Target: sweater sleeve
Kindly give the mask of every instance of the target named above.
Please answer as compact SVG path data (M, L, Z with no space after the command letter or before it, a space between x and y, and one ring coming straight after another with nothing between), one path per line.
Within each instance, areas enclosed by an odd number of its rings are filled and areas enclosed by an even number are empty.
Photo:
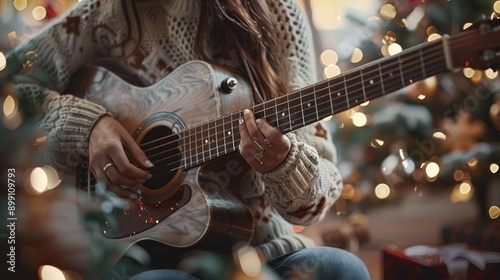
M28 104L28 114L37 120L38 127L47 137L47 155L52 164L61 171L69 171L77 166L80 156L88 154L88 141L91 130L98 119L108 113L105 108L66 91L72 74L87 64L94 61L100 56L108 55L117 49L112 47L123 38L115 34L123 34L115 27L113 32L105 26L111 26L108 22L113 21L114 26L124 26L123 13L119 12L121 8L113 9L112 4L106 4L101 1L82 1L75 5L61 17L52 21L51 23L7 54L7 60L9 67L9 74L21 101Z
M321 219L327 211L339 197L342 189L342 178L336 164L336 151L328 131L321 121L287 134L291 141L291 149L285 161L276 169L268 173L260 175L266 186L266 193L271 202L285 219L294 224L306 225L311 224ZM287 27L280 30L290 30L279 37L285 41L282 46L287 46L283 50L287 55L290 64L292 89L297 89L313 83L316 78L314 62L312 35L306 15L300 6L291 0L281 0L286 13Z

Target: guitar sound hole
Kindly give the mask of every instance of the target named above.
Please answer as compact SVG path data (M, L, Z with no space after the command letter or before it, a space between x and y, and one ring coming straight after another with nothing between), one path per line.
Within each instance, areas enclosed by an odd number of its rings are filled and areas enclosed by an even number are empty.
M140 143L141 147L150 161L154 164L154 168L151 169L152 178L144 182L142 185L151 190L156 190L160 189L169 183L175 176L179 169L181 162L181 153L178 147L178 143L179 137L173 133L169 127L165 126L156 126L148 131Z

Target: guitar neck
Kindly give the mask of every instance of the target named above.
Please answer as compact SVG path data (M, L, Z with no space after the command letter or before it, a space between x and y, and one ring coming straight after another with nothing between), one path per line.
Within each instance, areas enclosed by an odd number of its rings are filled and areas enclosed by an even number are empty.
M257 118L266 119L272 126L277 128L283 133L290 132L344 111L403 88L413 83L438 74L448 70L445 58L445 51L443 45L444 40L440 39L432 42L413 47L393 56L387 57L348 71L342 75L308 86L272 100L255 105L251 108ZM184 153L184 168L189 168L238 150L240 139L238 120L242 118L243 111L239 111L202 124L182 132L180 144Z

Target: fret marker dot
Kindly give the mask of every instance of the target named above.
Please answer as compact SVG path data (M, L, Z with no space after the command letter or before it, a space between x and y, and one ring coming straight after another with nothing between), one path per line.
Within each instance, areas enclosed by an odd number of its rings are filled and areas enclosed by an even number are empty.
M306 105L309 107L311 107L311 104L309 103Z
M231 131L228 131L228 135L231 135Z
M339 92L338 91L337 96L340 96L342 94Z
M205 143L208 143L208 141L209 140L205 139Z
M389 75L391 78L393 75L392 71Z
M282 113L282 116L285 116L285 113Z
M374 83L374 81L372 80L370 80L370 84L373 85Z

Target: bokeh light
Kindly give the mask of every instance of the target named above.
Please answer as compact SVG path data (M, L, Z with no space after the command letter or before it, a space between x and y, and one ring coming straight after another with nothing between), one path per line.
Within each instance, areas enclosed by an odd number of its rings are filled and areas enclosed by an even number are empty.
M44 265L39 268L39 275L41 280L65 280L66 278L64 274L61 270L56 267L49 265Z
M375 194L378 199L384 199L388 198L391 192L391 190L389 186L387 184L381 183L375 187Z

